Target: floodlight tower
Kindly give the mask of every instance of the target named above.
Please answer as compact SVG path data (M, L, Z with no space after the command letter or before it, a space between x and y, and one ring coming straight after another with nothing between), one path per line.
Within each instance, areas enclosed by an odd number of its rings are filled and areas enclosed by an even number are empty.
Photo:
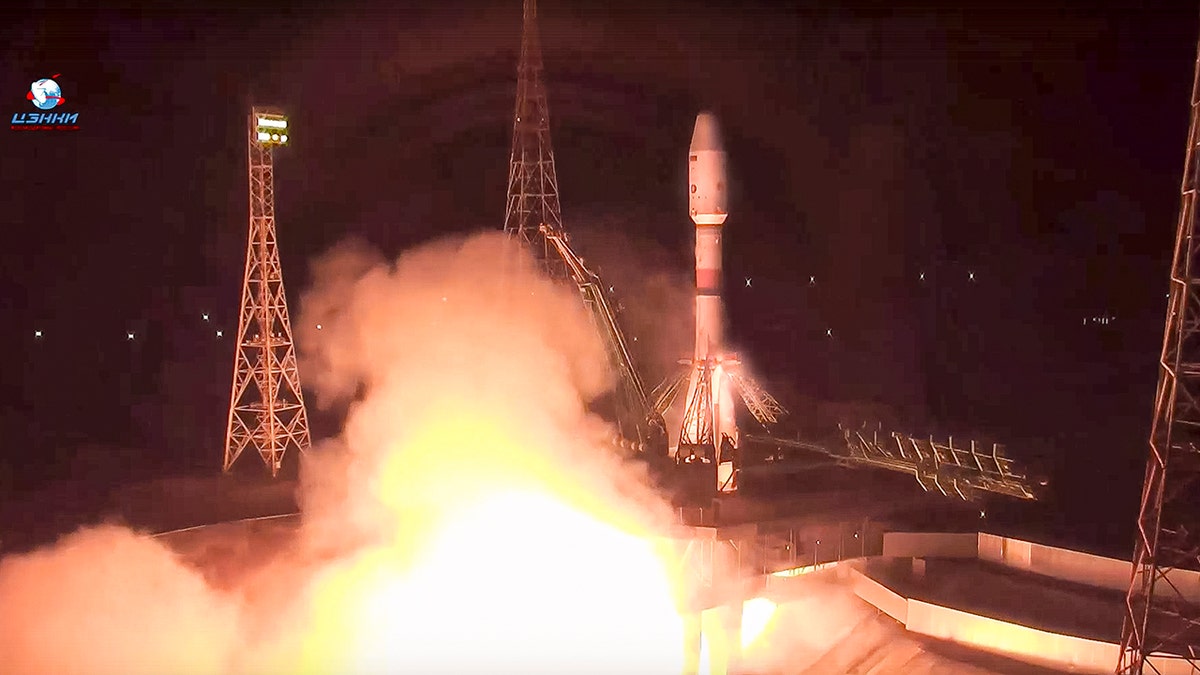
M532 247L554 278L567 279L567 270L553 246L542 234L542 224L554 233L562 232L561 210L554 156L550 133L547 98L543 80L543 64L537 20L536 0L523 0L523 28L518 69L517 91L514 118L507 202L504 229L507 234Z
M254 108L250 114L248 144L250 203L249 232L223 469L227 473L248 445L255 448L273 476L277 475L286 451L293 447L302 452L306 452L312 442L300 383L278 251L274 213L273 174L273 148L287 144L289 129L286 117L280 113Z
M1126 602L1118 667L1118 673L1179 672L1200 670L1200 593L1197 589L1200 565L1200 442L1200 294L1200 244L1196 227L1197 145L1200 141L1200 48L1199 44L1191 98L1191 118L1186 150L1166 320L1145 477L1138 518L1132 571Z

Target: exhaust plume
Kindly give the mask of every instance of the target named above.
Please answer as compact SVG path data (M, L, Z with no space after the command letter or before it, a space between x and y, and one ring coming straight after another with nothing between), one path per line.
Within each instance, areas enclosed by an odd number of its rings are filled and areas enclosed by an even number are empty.
M237 636L238 612L232 599L210 588L198 572L183 565L162 544L121 527L107 525L79 531L60 540L54 547L4 558L0 563L0 661L8 674L47 673L102 675L176 673L217 675L224 672Z
M544 279L531 256L499 233L430 243L389 263L360 242L341 245L316 262L296 330L303 378L321 406L348 404L344 431L307 454L301 468L302 522L297 542L233 584L208 583L160 543L111 526L81 531L44 550L0 561L0 661L13 673L180 672L188 673L361 672L680 672L682 627L674 603L678 588L657 538L670 515L640 474L601 442L612 432L586 405L612 385L601 343L575 292Z

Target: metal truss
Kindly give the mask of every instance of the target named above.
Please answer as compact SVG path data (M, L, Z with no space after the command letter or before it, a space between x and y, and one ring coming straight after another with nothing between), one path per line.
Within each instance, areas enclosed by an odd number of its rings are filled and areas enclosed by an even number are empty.
M547 98L543 80L543 65L537 19L536 0L523 0L523 29L518 69L517 91L514 117L507 204L504 226L505 232L533 248L552 277L565 280L567 273L562 261L552 254L552 245L542 236L541 225L545 224L554 232L562 232L561 208L553 148L550 134Z
M955 446L952 438L944 444L928 439L920 439L894 432L882 440L877 429L868 434L861 430L842 429L845 445L840 449L833 449L825 445L802 440L763 436L748 437L747 441L783 448L792 448L826 455L847 466L863 466L912 474L924 490L973 501L983 493L992 493L1025 500L1037 500L1037 489L1046 482L1033 479L1018 471L1016 461L1004 455L1003 446L993 444L990 452L981 450L975 440L967 447Z
M756 382L736 368L729 368L728 373L742 401L756 421L765 428L769 425L777 424L786 411L780 403Z
M954 446L953 437L944 445L931 439L920 439L894 432L885 440L880 439L878 430L873 431L868 439L861 430L843 429L849 460L855 463L911 473L925 491L935 490L946 496L954 495L966 500L973 500L978 492L988 492L1026 500L1036 500L1034 484L1026 475L1015 471L1016 462L1004 455L1002 446L993 444L990 452L980 450L976 441L972 440L967 448Z
M1196 591L1200 558L1200 481L1200 310L1196 217L1197 145L1200 141L1200 49L1199 45L1191 98L1191 118L1186 149L1168 302L1148 456L1138 517L1131 578L1126 600L1117 673L1139 674L1146 672L1200 672L1200 594Z
M721 372L729 377L729 382L753 417L766 431L785 414L786 410L758 384L740 370L740 362L734 355L722 359L680 360L681 370L667 376L651 394L652 408L660 414L671 406L681 391L687 391L694 372L697 385L687 393L675 456L677 462L689 463L699 461L720 464L726 461L733 461L733 470L725 480L719 479L719 492L729 492L736 490L739 483L742 463L738 450L744 443L740 436L731 438L723 433L720 439L715 438L712 378L714 372Z
M274 477L278 472L289 447L305 452L311 445L310 430L300 383L277 245L274 209L272 142L260 140L258 119L272 114L256 108L251 114L248 146L250 202L249 231L223 467L227 473L246 448L254 447Z
M543 223L538 230L565 265L569 278L577 287L604 342L610 363L616 370L618 378L617 384L620 407L617 420L619 431L624 438L630 436L630 432L638 438L635 449L642 452L651 451L665 456L667 440L662 415L651 406L642 380L635 367L625 338L600 278L588 268L570 246L565 233Z
M715 449L716 440L714 435L713 420L712 364L708 359L695 364L699 372L695 380L697 386L691 391L685 406L679 438L679 453L683 454L685 448L692 449L698 447ZM709 461L717 462L718 458L714 456L708 456Z
M562 221L556 170L550 130L535 0L525 0L523 7L523 30L520 54L507 201L504 229L508 235L533 249L551 278L572 283L577 287L605 345L609 360L618 378L617 405L618 445L665 457L667 453L667 436L661 414L649 404L643 382L636 368L617 318L616 303L609 295L601 278L587 267L570 246Z
M680 390L684 388L691 373L691 360L684 360L679 363L684 367L669 375L651 392L650 398L653 409L660 415L664 413L676 399Z
M727 358L719 360L723 370L728 375L740 399L757 422L765 428L778 423L781 418L787 414L787 410L756 381L741 370L739 361L735 358ZM698 367L691 358L679 361L681 368L667 376L650 394L651 407L661 415L670 407L688 382L693 369Z

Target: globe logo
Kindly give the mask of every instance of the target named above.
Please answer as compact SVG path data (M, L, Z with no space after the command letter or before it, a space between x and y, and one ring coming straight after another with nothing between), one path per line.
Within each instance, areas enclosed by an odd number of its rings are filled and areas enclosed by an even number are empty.
M61 88L53 78L44 78L34 82L30 86L30 90L26 97L36 107L43 110L52 109L66 101L62 96Z

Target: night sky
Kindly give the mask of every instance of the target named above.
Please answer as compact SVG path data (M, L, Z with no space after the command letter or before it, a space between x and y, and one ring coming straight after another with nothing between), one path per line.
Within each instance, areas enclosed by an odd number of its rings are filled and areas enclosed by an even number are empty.
M1061 10L787 12L766 4L546 2L540 7L549 101L565 223L582 252L624 295L631 331L664 344L689 333L687 297L654 284L690 281L692 232L686 213L686 150L696 112L708 108L719 116L729 153L732 199L726 239L726 287L734 340L801 425L814 416L815 400L879 404L910 433L950 431L1004 442L1012 455L1043 458L1057 489L1047 509L1080 539L1128 548L1146 448L1185 141L1197 26L1195 12L1074 13ZM47 9L25 15L1 14L0 113L29 112L29 82L56 74L81 129L68 133L3 131L0 156L5 237L0 274L0 492L91 471L101 480L219 468L230 379L232 334L244 261L247 210L245 120L250 104L280 105L293 122L292 144L276 154L276 205L284 271L295 319L311 259L345 237L359 236L391 255L435 237L502 226L520 23L520 1L502 3L338 4L337 9L274 8L95 11ZM317 415L317 432L336 431L336 415Z

